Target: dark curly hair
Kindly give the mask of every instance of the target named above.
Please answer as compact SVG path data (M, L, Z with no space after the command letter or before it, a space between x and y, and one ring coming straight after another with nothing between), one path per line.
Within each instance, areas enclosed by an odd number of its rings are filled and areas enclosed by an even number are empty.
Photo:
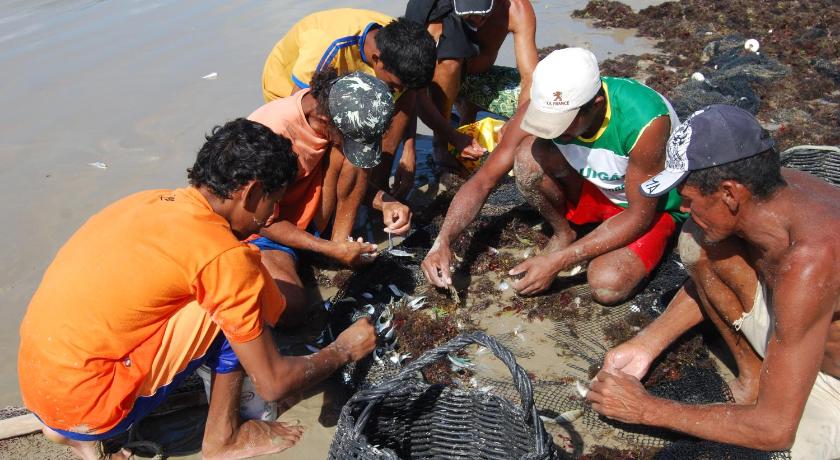
M317 110L318 114L327 117L327 119L332 120L331 114L329 110L329 97L332 86L338 78L338 72L334 67L328 66L322 70L315 72L309 82L310 94L317 101Z
M215 126L199 151L195 163L187 172L190 184L196 187L205 186L221 199L230 199L232 194L250 181L257 180L262 184L265 194L270 194L291 182L296 177L298 168L296 156L292 151L291 142L262 124L243 118L239 118L220 126Z
M434 40L424 26L401 17L394 20L378 31L375 37L376 42L384 68L395 75L409 89L423 88L429 85L434 73L436 62L436 46Z
M685 180L685 184L697 187L702 195L707 196L713 194L718 188L721 182L728 180L733 180L744 185L753 195L760 199L766 198L779 188L787 184L781 174L780 155L774 147L751 157L713 167L692 171Z

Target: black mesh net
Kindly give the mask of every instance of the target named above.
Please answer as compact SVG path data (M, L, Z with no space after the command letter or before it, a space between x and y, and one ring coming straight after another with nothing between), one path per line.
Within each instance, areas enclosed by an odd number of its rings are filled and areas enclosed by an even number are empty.
M758 111L760 101L759 97L752 88L751 83L758 82L766 82L786 75L791 71L787 67L764 54L749 52L744 49L745 37L732 35L710 43L704 48L703 57L707 59L703 67L697 71L703 76L702 80L692 79L674 88L671 94L671 102L680 119L684 119L696 110L711 104L728 104L738 106L753 113Z
M787 458L787 453L768 453L691 439L670 431L615 422L600 416L589 407L576 389L576 382L587 382L597 372L605 354L610 348L630 338L660 314L688 276L676 254L669 252L644 289L632 299L619 306L607 308L594 303L584 273L557 281L550 293L534 298L516 298L504 313L536 321L548 320L553 324L543 338L559 355L551 376L534 375L534 400L540 414L550 420L563 415L575 419L569 423L546 423L546 428L567 458L724 458ZM509 269L505 254L492 253L492 248L541 246L547 238L540 227L540 216L524 203L511 178L489 198L478 219L468 227L453 249L462 257L457 270L470 274L469 287L461 287L459 303L449 293L428 289L419 266L437 232L441 216L429 214L419 219L422 226L400 245L414 257L394 257L385 252L375 264L350 276L338 294L378 305L389 304L395 311L397 346L395 360L369 361L358 365L345 375L346 383L356 389L372 388L396 375L403 364L471 327L481 328L478 318L487 307L474 300L497 286L481 281L485 273L502 273ZM644 383L650 392L661 397L693 404L731 402L729 389L711 357L703 334L694 330L672 346L653 366ZM516 387L504 378L452 364L423 372L427 380L453 387L480 391L507 398L516 404L520 403ZM523 341L520 333L514 329L493 336L519 359L527 359L535 354L534 341ZM421 295L426 296L427 305L417 312L406 305ZM433 206L446 210L449 197L443 195ZM413 355L405 360L399 357L409 349ZM402 298L394 293L391 284L404 294ZM474 355L456 355L467 360ZM343 312L345 325L349 313ZM415 323L423 323L417 327L406 326Z

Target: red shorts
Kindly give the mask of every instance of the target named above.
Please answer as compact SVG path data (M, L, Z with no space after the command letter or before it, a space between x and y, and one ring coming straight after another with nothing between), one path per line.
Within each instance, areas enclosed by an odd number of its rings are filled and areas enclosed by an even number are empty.
M602 222L626 210L610 201L594 184L584 180L580 193L580 197L577 203L567 201L566 219L570 222L580 225ZM666 212L660 212L655 215L654 223L648 231L626 247L632 251L640 258L649 274L662 258L669 238L676 231L676 223L671 215Z

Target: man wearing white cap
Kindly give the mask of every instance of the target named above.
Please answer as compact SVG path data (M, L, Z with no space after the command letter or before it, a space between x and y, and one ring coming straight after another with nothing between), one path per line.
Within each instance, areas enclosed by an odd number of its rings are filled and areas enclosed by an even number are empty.
M450 243L476 216L486 198L502 177L513 169L520 190L552 227L554 234L540 255L531 257L510 271L511 276L522 276L514 286L519 293L527 295L538 293L548 288L558 273L588 262L588 278L595 300L603 304L616 304L630 296L661 259L669 238L686 216L679 211L680 197L674 192L660 198L644 197L638 190L639 185L659 171L664 160L666 140L679 121L667 101L655 91L631 79L600 77L596 56L580 47L555 51L538 63L534 72L528 108L517 113L501 143L483 166L460 189L453 200L436 242L421 266L429 281L438 286L451 285L450 266L451 256ZM581 239L570 224L583 225L601 224Z

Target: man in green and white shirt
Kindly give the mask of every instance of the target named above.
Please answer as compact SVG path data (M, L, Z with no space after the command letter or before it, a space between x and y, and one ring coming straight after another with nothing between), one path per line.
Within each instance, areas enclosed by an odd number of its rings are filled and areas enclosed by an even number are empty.
M521 294L535 294L547 289L558 273L588 262L587 275L595 300L603 304L616 304L628 298L662 258L668 240L686 216L681 212L679 195L670 194L658 199L641 196L639 185L662 169L667 139L679 122L669 103L657 92L633 80L600 76L596 57L590 52L579 47L553 51L535 68L528 109L518 111L501 142L485 164L463 185L454 198L436 241L421 266L429 282L442 287L451 284L449 265L451 261L450 244L475 217L489 194L505 174L513 168L520 191L553 228L554 234L540 255L531 257L510 271L510 276L522 275L513 287ZM601 223L594 230L579 239L571 224Z

